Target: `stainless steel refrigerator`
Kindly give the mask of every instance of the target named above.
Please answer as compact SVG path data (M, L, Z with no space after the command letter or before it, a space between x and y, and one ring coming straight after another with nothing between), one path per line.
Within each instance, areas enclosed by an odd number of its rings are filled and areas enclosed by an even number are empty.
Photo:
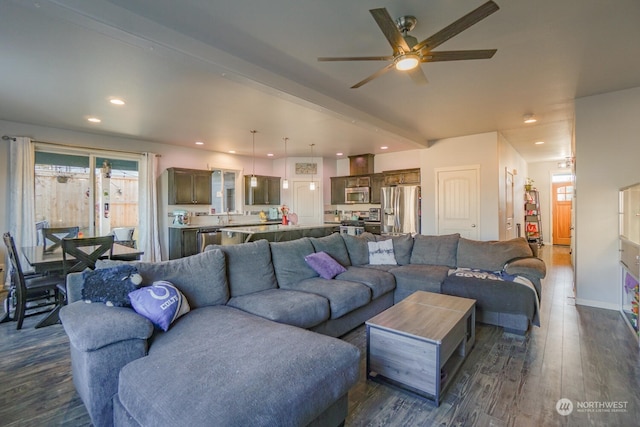
M398 185L400 186L384 187L381 190L381 234L420 234L421 228L421 199L420 186L416 185Z

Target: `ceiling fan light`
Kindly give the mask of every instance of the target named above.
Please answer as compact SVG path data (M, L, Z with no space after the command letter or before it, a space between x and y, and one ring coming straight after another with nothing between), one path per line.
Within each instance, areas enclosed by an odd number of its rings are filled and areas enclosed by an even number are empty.
M405 71L413 69L417 67L419 63L419 60L416 54L403 54L396 59L395 66L396 70Z

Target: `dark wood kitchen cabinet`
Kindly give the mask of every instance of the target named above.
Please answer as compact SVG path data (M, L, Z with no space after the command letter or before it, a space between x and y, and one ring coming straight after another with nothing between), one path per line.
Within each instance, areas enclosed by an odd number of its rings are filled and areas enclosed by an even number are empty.
M345 197L346 177L330 177L331 185L331 204L335 205L338 204L345 204Z
M383 172L384 176L384 186L403 184L420 184L420 171L419 167L414 169L407 169L401 170L387 171Z
M370 203L377 204L381 203L381 189L384 185L384 174L380 173L370 175L371 180L370 197Z
M205 205L210 205L212 200L212 191L211 172L206 170L200 170L176 168L168 168L168 203L171 205L192 204Z
M176 259L196 254L199 252L197 238L198 228L181 228L171 227L169 230L169 259Z
M257 181L257 187L251 187L250 185L251 175L244 175L245 191L245 205L280 205L280 177L264 176L260 176L256 175Z

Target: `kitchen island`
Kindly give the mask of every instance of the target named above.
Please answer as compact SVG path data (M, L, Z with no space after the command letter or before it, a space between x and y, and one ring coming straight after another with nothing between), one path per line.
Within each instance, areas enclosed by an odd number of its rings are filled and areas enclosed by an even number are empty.
M221 244L224 245L243 243L265 239L271 242L289 241L305 237L323 237L331 234L339 230L339 225L335 224L296 225L266 224L257 226L235 227L223 228L220 230L221 234Z

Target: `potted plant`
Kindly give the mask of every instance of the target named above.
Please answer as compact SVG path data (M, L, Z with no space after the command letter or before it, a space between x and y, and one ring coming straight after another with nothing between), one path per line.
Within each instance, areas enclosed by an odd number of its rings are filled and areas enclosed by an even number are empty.
M526 178L525 186L525 190L528 191L532 190L533 186L533 184L534 180L530 178Z

